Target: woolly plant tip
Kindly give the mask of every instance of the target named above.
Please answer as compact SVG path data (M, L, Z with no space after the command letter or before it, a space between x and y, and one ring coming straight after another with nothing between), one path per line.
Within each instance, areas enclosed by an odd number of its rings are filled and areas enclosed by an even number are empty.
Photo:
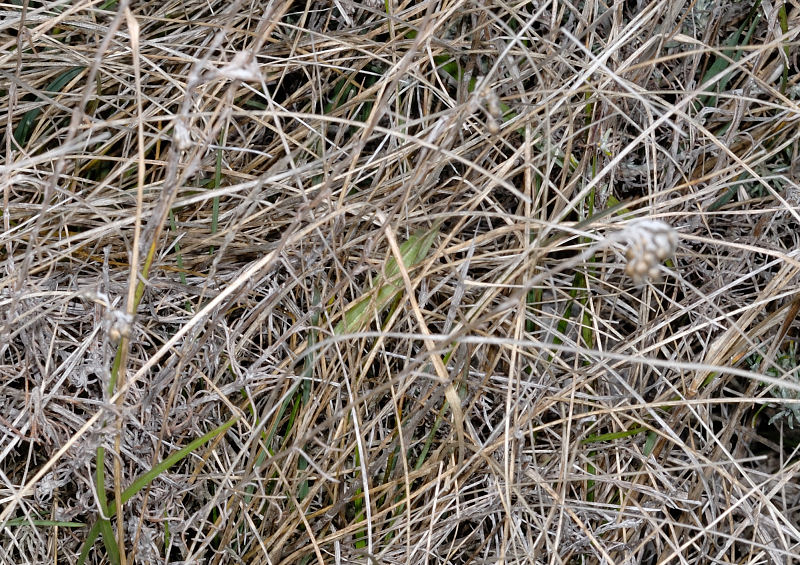
M620 237L627 245L625 255L627 262L625 271L637 284L645 282L649 279L659 279L659 264L674 254L678 241L677 232L668 224L662 221L649 219L643 219L632 222L621 232Z

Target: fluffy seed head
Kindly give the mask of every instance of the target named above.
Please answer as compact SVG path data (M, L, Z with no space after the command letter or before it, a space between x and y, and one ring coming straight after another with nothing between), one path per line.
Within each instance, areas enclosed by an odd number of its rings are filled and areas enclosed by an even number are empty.
M628 262L625 271L636 283L641 283L650 278L654 279L658 277L659 271L659 263L671 256L675 251L678 240L676 231L669 225L659 220L643 219L630 223L621 233L621 238L627 245L625 256Z

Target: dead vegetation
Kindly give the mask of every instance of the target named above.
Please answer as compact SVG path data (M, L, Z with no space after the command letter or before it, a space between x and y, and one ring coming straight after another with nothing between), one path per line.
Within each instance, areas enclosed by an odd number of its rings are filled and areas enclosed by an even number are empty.
M0 563L607 563L789 563L800 550L797 422L800 416L797 336L800 206L798 167L797 2L600 2L358 1L12 2L0 18L0 96L4 116L0 253Z

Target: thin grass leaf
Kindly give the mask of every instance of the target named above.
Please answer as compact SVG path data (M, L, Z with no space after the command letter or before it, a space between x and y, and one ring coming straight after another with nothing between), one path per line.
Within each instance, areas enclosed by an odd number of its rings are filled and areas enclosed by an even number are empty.
M225 423L199 438L195 439L183 448L172 454L145 474L139 477L127 488L122 492L121 499L123 505L161 474L200 447L226 431L238 421L240 417L236 416L230 419ZM103 530L104 540L106 536L104 529L103 522L109 523L109 519L116 515L116 506L105 507L106 519L100 518L90 530L84 542L78 561L78 565L83 565L94 542ZM102 471L98 470L97 484L103 483ZM102 462L104 453L98 453L97 461ZM105 499L104 490L102 495L101 504ZM119 558L118 547L117 549L117 561Z
M13 137L20 147L25 147L31 134L35 128L36 121L42 112L43 107L37 107L26 112L14 131ZM85 67L76 67L64 72L60 75L43 89L47 92L59 92L74 78L81 72L85 70Z
M751 10L750 15L728 39L725 43L727 49L723 49L721 56L717 56L705 74L700 82L704 84L714 77L719 75L741 57L742 50L735 48L741 45L748 45L759 21L760 16L756 10L760 0ZM717 83L716 91L720 93L725 91L728 83L732 77L731 73L725 73L720 76ZM701 107L716 107L718 97L714 95L706 95L699 98ZM749 23L749 28L743 39L741 39L745 26Z
M50 520L36 519L32 520L28 520L24 518L14 518L5 523L5 527L17 527L29 525L45 527L53 527L76 528L84 527L86 524L81 522Z
M104 472L104 457L105 451L104 447L100 446L97 451L97 459L95 487L101 512L96 525L102 535L107 554L111 562L116 565L120 563L120 553L118 544L113 530L111 526L109 508L107 500Z

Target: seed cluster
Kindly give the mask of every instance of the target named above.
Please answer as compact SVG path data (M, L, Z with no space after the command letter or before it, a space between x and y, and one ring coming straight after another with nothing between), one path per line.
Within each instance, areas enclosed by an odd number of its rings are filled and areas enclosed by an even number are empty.
M678 241L677 234L673 228L664 222L657 220L643 219L631 223L623 232L623 238L628 244L625 254L627 261L625 272L639 284L649 279L657 279L659 275L659 264L672 255L675 251Z

